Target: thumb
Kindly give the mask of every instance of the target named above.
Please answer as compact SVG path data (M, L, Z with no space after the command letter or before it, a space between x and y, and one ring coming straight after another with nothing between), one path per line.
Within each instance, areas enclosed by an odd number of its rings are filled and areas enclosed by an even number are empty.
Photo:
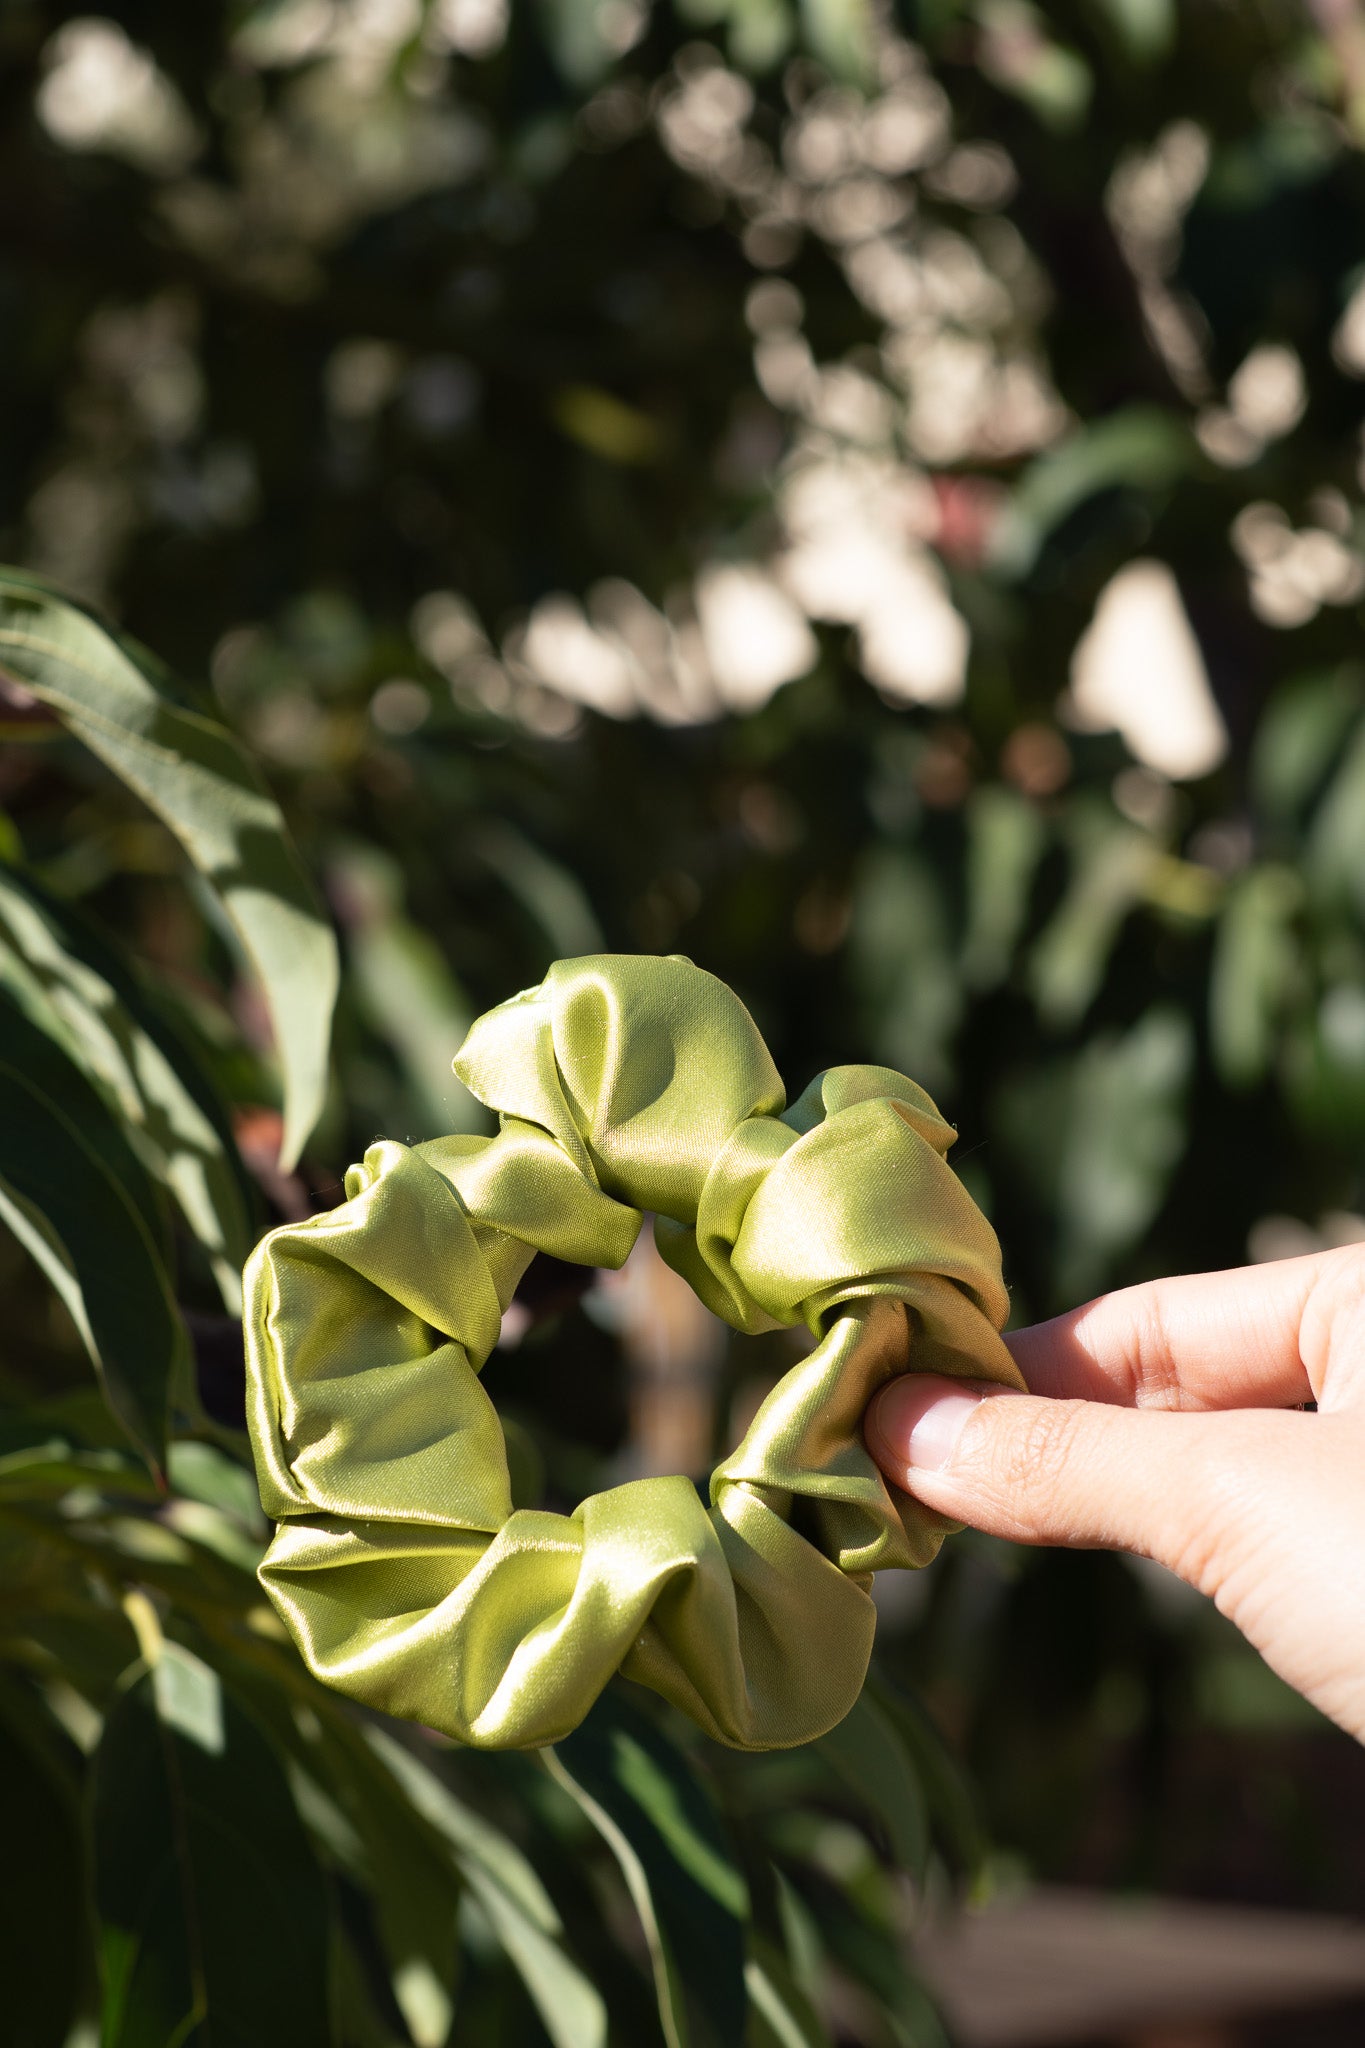
M1288 1471L1309 1448L1300 1427L1315 1418L1261 1410L1192 1414L1041 1397L925 1375L907 1375L888 1384L871 1403L864 1423L867 1445L888 1480L939 1513L994 1535L1026 1543L1126 1549L1154 1557L1206 1591L1216 1591L1245 1521L1263 1518L1266 1491L1282 1487Z

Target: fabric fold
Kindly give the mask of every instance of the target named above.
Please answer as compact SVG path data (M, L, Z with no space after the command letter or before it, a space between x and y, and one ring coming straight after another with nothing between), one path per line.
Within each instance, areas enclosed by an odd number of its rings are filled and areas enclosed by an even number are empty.
M954 1134L921 1089L885 1068L841 1066L818 1077L790 1107L757 1026L728 987L683 959L601 955L555 965L542 984L479 1018L454 1064L463 1082L500 1117L498 1135L372 1146L337 1210L270 1233L247 1264L248 1416L264 1507L279 1526L259 1575L313 1672L355 1698L483 1747L536 1747L569 1733L617 1670L671 1700L719 1740L750 1750L804 1743L836 1724L857 1699L874 1637L871 1573L929 1562L946 1532L941 1520L888 1488L861 1442L861 1412L879 1384L914 1369L1020 1383L999 1334L1008 1310L995 1235L945 1161ZM767 1397L743 1440L713 1474L708 1506L687 1477L632 1481L587 1499L570 1516L512 1506L501 1426L479 1378L518 1280L535 1252L616 1268L628 1255L648 1210L662 1254L712 1310L742 1332L805 1325L818 1341Z

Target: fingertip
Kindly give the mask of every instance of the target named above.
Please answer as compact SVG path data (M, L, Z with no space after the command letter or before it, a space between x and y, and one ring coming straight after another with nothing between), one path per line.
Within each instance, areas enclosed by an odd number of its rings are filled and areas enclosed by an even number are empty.
M864 1427L867 1445L883 1470L903 1485L910 1471L939 1471L949 1462L965 1421L985 1397L986 1388L944 1376L910 1373L887 1384L870 1404Z

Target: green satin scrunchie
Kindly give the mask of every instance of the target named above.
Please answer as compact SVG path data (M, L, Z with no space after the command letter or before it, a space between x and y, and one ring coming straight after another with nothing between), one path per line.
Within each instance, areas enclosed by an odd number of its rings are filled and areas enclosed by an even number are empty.
M882 1067L848 1066L822 1073L790 1108L768 1050L743 1005L725 985L681 958L599 956L556 964L543 983L478 1019L454 1064L460 1079L501 1118L498 1136L376 1144L349 1174L340 1208L269 1234L247 1265L248 1413L264 1508L280 1525L259 1574L313 1673L359 1700L486 1748L543 1745L570 1732L617 1670L671 1700L720 1741L750 1750L804 1743L839 1722L859 1695L874 1638L873 1571L928 1563L944 1526L905 1496L892 1496L862 1444L860 1417L873 1390L907 1367L1019 1383L999 1333L1007 1308L995 1235L944 1160L954 1134L919 1087ZM633 1481L588 1498L571 1516L513 1507L500 1421L479 1378L518 1280L537 1250L593 1266L620 1267L638 1235L644 1210L656 1211L659 1251L720 1317L746 1333L805 1323L820 1342L770 1393L741 1444L712 1475L709 1511L685 1476Z

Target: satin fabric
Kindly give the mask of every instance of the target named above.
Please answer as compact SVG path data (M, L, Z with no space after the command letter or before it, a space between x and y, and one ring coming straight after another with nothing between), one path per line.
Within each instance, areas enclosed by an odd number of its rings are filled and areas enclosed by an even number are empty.
M802 1743L835 1725L858 1697L874 1637L873 1572L928 1563L946 1531L940 1519L889 1489L861 1443L860 1415L875 1388L906 1368L1020 1383L998 1332L1008 1309L994 1233L944 1160L955 1134L920 1087L885 1068L851 1065L823 1072L791 1106L757 1026L726 985L681 958L598 956L556 964L542 983L478 1019L453 1065L462 1082L500 1115L497 1136L372 1145L336 1210L270 1233L246 1266L249 1420L264 1509L279 1525L259 1575L314 1674L359 1700L483 1747L541 1746L570 1732L617 1670L671 1700L720 1741L751 1750ZM641 1229L642 1209L656 1212L659 1251L720 1317L746 1333L805 1323L819 1343L770 1393L740 1445L712 1475L709 1508L685 1476L630 1481L588 1498L570 1516L512 1506L502 1428L479 1377L519 1278L537 1250L593 1266L620 1267Z

